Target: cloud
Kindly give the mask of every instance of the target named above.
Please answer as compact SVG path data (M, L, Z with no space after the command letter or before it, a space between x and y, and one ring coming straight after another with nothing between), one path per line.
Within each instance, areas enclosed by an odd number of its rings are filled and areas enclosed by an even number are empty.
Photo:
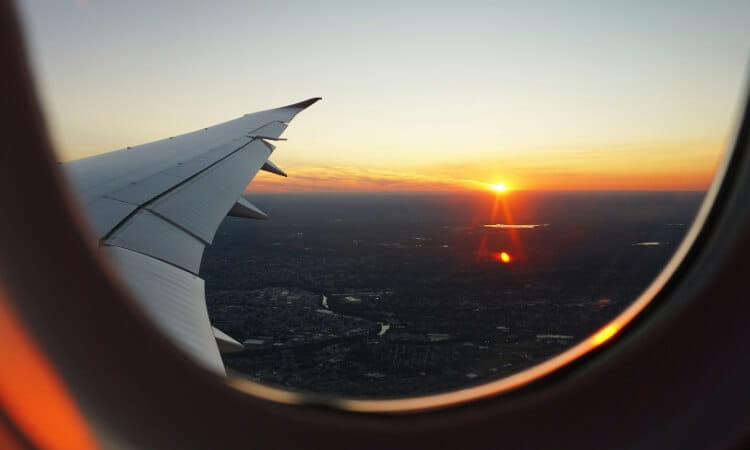
M430 175L426 173L369 169L340 166L306 166L288 170L289 178L285 179L263 173L259 174L247 190L254 191L299 192L326 191L450 191L477 188L482 184L476 181L452 177Z
M550 167L544 164L537 166L525 166L496 165L486 161L482 164L469 164L426 167L402 170L369 169L345 166L301 166L288 169L289 179L261 172L248 187L248 191L289 192L427 191L487 190L490 184L501 180L513 189L550 190L703 190L709 185L712 175L710 170L688 170L663 166L645 167L635 170L629 168L609 167ZM464 176L471 173L471 178Z

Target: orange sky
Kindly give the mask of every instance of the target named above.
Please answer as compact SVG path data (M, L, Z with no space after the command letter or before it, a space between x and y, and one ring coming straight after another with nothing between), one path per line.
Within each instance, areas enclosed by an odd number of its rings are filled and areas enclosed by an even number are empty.
M479 160L460 163L426 165L387 169L375 169L341 165L305 165L284 167L290 177L286 178L261 172L248 187L248 192L380 191L431 191L488 190L491 183L502 182L512 190L705 190L709 185L724 145L711 144L652 147L648 146L608 151L540 151L498 159Z
M331 166L329 167L302 167L288 171L289 177L285 179L266 173L259 173L248 187L247 192L320 192L339 191L344 192L367 191L433 191L486 190L493 182L503 182L512 190L704 190L709 186L712 176L711 171L696 171L688 173L659 173L654 171L640 174L609 172L591 173L571 171L551 171L547 173L537 173L525 179L517 174L505 177L487 178L487 183L466 178L432 175L428 173L375 170Z

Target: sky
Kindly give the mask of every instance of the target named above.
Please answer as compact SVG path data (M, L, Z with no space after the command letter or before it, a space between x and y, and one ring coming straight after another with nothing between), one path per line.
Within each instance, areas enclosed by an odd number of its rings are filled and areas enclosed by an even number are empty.
M318 96L324 99L299 115L290 126L272 159L289 173L288 180L261 173L248 189L278 191L413 191L477 189L502 181L512 189L571 190L699 190L707 187L720 156L730 141L747 80L750 51L750 1L516 1L319 1L168 1L24 0L19 2L42 101L60 160L67 161L194 130L248 113Z

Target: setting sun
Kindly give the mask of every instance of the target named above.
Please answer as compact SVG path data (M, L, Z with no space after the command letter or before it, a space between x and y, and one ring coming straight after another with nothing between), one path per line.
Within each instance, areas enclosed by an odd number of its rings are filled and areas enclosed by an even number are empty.
M495 191L496 192L506 192L508 189L506 185L502 182L497 182L497 183L489 185L491 189Z

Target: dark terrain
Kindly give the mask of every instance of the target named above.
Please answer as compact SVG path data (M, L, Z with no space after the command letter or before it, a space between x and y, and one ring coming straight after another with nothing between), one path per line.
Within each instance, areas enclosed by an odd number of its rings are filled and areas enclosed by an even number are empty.
M206 280L209 313L213 324L246 345L246 351L223 356L228 369L256 380L294 390L364 397L384 397L433 393L480 383L522 370L564 350L597 330L638 296L664 265L685 234L704 194L693 192L634 192L538 193L512 192L499 197L494 194L255 194L247 197L271 216L270 222L227 218L204 257L201 274ZM488 228L486 224L540 225L526 229ZM500 251L510 254L510 263L501 262Z

